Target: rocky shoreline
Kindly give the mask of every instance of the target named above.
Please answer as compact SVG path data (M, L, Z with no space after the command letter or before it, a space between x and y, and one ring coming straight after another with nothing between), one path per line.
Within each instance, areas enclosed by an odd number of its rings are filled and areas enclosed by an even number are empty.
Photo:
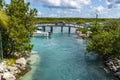
M106 68L104 68L107 73L110 73L117 77L119 80L120 78L120 59L118 58L109 58L111 57L107 58L104 60L104 66L105 64Z
M83 39L87 39L89 36L89 34L83 34L82 32L78 31L76 31L76 33L78 36L79 37Z
M27 65L27 61L28 63L27 58L26 60L23 56L22 58L16 59L14 64L12 66L8 66L7 64L7 60L2 61L0 64L0 80L16 80L20 78L20 77L24 75L29 71L31 70L30 66Z
M18 79L25 75L26 74L31 70L31 67L30 66L26 66L25 69L26 70L21 70L21 73L20 73L14 76L16 76L16 79Z

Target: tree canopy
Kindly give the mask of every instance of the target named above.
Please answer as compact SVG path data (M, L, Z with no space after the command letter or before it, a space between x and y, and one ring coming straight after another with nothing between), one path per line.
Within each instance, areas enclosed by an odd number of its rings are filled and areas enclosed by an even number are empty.
M0 27L7 28L8 28L9 21L9 17L6 15L5 11L3 11L0 7Z
M92 32L94 32L90 35L92 36L90 39L89 43L87 47L87 51L89 52L93 52L102 56L109 56L116 57L120 56L120 31L119 33L120 27L120 20L115 20L111 21L112 20L108 21L105 23L104 27L101 26L97 27L96 26L92 28Z
M11 0L11 3L7 5L5 9L7 14L9 17L9 26L7 30L4 30L2 36L3 36L2 41L3 39L3 45L4 57L10 57L12 56L13 58L13 54L14 56L16 52L17 56L18 57L25 55L31 51L31 50L33 46L33 45L30 44L30 39L33 34L33 33L36 29L36 27L34 25L34 16L38 15L37 14L37 10L35 9L30 9L29 7L30 3L25 3L24 0Z
M5 2L4 0L0 0L0 8L2 8L4 6Z

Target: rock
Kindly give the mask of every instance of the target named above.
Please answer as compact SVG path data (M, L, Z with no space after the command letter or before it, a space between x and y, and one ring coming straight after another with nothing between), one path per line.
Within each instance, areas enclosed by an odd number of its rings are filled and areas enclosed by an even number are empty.
M26 62L25 58L21 58L16 60L16 64L25 65L26 65L27 61Z
M0 80L1 80L3 73L0 73Z
M0 72L2 72L2 73L8 70L6 69L7 67L5 63L5 62L4 60L1 64L0 62Z
M120 72L116 72L114 75L120 78Z
M16 76L21 76L22 73L26 73L25 72L27 68L26 69L27 64L26 66L27 60L24 58L20 58L16 60L14 65L10 66L6 65L6 60L2 61L0 64L0 80L15 80L19 78L20 77L17 78ZM28 70L27 69L27 71L28 71Z
M106 73L110 73L108 69L107 68L103 68Z
M10 66L7 68L8 70L9 71L13 74L19 73L20 70L16 67L12 67Z
M1 65L0 67L0 72L3 72L4 70L4 69Z
M3 74L3 79L8 80L16 80L16 77L12 74L9 72L7 72Z

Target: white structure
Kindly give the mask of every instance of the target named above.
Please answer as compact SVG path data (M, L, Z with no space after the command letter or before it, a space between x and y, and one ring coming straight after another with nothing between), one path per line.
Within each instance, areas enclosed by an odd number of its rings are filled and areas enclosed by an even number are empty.
M37 30L38 31L34 32L33 36L49 36L49 32L45 32Z

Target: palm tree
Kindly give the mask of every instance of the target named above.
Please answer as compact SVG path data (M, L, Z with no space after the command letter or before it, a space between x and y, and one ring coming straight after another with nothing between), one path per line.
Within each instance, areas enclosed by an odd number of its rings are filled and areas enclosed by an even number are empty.
M0 8L0 58L3 59L3 55L2 44L2 34L1 36L3 28L6 29L8 28L8 19L9 21L8 17L4 11Z

